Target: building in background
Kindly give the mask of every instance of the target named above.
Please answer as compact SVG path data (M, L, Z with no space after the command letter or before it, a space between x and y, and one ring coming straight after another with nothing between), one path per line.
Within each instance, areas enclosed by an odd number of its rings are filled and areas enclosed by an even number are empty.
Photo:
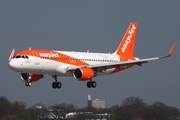
M101 99L93 99L92 101L91 96L92 95L88 95L88 107L101 108L105 108L105 100Z

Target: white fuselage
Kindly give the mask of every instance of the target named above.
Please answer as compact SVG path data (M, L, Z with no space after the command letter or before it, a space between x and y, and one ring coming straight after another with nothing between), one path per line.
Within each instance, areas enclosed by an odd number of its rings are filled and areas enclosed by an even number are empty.
M18 58L14 57L9 63L10 68L15 71L17 72L24 73L28 73L45 74L61 76L72 76L72 71L66 71L69 66L73 66L92 65L96 64L115 63L120 62L120 58L118 55L114 54L97 53L81 52L75 52L59 51L55 51L56 53L60 53L60 55L53 56L53 55L48 54L41 52L43 53L34 53L34 56L28 56L28 59L22 57ZM106 72L102 74L104 75L105 73L107 74L111 73L114 69L111 68L111 69L106 70ZM70 57L65 57L61 56L61 54L69 56ZM48 59L51 58L54 57L54 59ZM101 73L98 73L98 75L101 75ZM80 64L83 62L85 64ZM78 62L81 61L81 63Z

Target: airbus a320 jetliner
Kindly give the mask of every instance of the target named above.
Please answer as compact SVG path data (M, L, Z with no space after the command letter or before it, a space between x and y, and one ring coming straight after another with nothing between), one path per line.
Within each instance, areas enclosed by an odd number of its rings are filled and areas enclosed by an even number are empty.
M32 82L37 81L44 77L44 73L50 75L56 80L52 84L52 88L61 88L62 84L57 79L58 76L70 76L80 81L87 81L87 88L95 88L97 84L92 79L97 76L104 75L112 74L126 69L130 68L135 65L141 66L142 64L152 60L156 60L164 58L171 56L174 52L176 46L175 42L168 55L164 56L149 58L143 59L139 59L136 57L134 57L134 49L138 24L137 22L131 22L124 36L117 49L114 53L93 53L87 52L77 52L49 50L34 50L30 48L29 50L23 50L15 54L15 47L12 51L9 58L9 67L13 70L17 72L21 73L21 78L25 83L26 86L30 86Z

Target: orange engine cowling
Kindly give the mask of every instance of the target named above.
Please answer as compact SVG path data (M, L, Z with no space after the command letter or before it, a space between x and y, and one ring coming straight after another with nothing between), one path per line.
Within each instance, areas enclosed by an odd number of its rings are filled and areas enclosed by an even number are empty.
M44 77L42 74L34 74L30 75L27 73L22 73L21 76L22 80L27 81L29 80L29 82L35 82L39 80Z
M74 78L78 79L79 80L84 81L92 79L95 75L94 71L92 69L88 68L79 68L75 70L74 70L73 74Z

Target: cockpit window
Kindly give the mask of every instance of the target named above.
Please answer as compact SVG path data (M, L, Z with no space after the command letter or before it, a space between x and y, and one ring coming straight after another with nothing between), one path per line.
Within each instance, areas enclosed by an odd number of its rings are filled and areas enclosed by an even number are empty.
M25 58L28 59L29 59L29 57L25 55Z
M19 55L15 56L15 58L22 58L20 57L22 56Z
M14 58L19 58L28 59L30 58L26 55L16 55L18 56L14 56Z

